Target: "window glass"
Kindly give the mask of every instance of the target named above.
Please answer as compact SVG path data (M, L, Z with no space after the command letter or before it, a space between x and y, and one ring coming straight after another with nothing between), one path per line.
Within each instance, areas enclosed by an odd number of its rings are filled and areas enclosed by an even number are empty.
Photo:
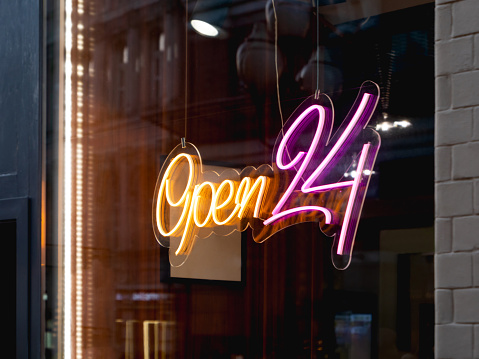
M48 100L47 149L48 204L45 333L45 349L47 358L384 358L433 358L434 291L433 268L434 19L434 2L422 0L397 1L295 0L93 0L65 0L59 4L48 1ZM368 80L377 84L381 96L368 126L381 135L381 145L370 178L349 268L338 271L330 260L333 240L321 231L317 222L298 223L280 231L260 244L255 242L251 228L198 238L185 265L156 241L154 227L154 193L161 167L183 137L200 151L204 172L233 174L251 166L272 165L276 141L291 114L307 97L320 93L328 96L334 105L333 132L340 128L360 91L361 85ZM184 188L189 179L185 159L175 175L175 188ZM351 168L343 174L353 181L360 154L350 153ZM168 225L175 223L181 212L164 212ZM302 128L309 142L314 135L312 125ZM165 243L179 243L180 237L164 238Z

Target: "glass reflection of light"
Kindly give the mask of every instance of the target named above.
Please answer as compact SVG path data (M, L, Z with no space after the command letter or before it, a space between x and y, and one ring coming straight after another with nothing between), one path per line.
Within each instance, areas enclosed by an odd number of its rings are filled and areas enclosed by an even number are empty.
M388 131L393 128L406 128L412 126L411 122L407 120L399 120L401 121L396 121L392 122L386 121L379 123L376 126L376 130L385 132Z
M212 25L204 21L195 19L196 20L191 20L191 24L194 29L200 34L205 36L214 37L215 37L219 35L219 31Z
M159 233L165 237L182 234L181 241L174 255L186 254L192 239L192 228L195 226L199 228L209 226L213 223L217 225L230 224L249 216L249 212L256 196L253 218L258 218L263 197L268 185L268 180L266 176L260 176L255 179L244 177L239 184L237 190L233 181L227 179L221 182L217 189L214 183L207 181L197 184L193 181L202 164L195 163L192 155L185 153L181 153L172 159L162 176L159 188L155 195L155 225ZM178 165L181 161L187 163L188 169L187 185L179 199L175 201L172 194L175 181L174 174ZM176 208L182 208L181 215L172 229L167 229L165 222L166 213L170 213L168 208ZM216 212L233 203L233 196L235 206L225 219L221 220ZM210 203L204 219L200 219L201 209L201 201L205 201ZM228 188L228 197L220 203L218 203L225 188ZM212 193L205 196L203 192ZM233 195L236 189L236 196Z
M84 85L82 79L85 68L81 65L74 67L72 60L72 51L74 42L72 16L73 11L72 0L66 0L65 5L65 55L64 114L64 195L63 199L64 217L63 221L64 231L64 297L63 348L64 358L83 358L83 289L84 285L83 272L83 184L84 171L83 167L84 149L81 140L83 136L83 114L80 110L73 115L73 94L77 95L75 104L78 109L83 108L84 92ZM78 33L75 38L77 51L82 51L84 47L84 34ZM76 10L78 15L84 14L84 0L78 0ZM80 32L84 29L81 23L76 28ZM76 307L71 306L74 300ZM75 82L72 81L75 76Z
M391 122L385 121L376 125L376 130L381 131L387 131L393 127L393 124Z
M412 125L411 124L408 120L402 120L400 121L394 121L393 126L396 127L406 128Z
M75 306L75 346L76 358L80 359L84 356L82 352L83 348L83 309L83 257L82 253L83 245L83 146L81 140L77 138L75 142L75 160L76 164L75 179L75 188L76 186L75 201L76 205L75 212L76 232L72 238L75 240ZM77 108L80 109L83 107L83 97L82 93L83 87L83 83L82 78L84 74L84 67L78 64L76 78L77 78L75 91ZM83 50L84 39L82 34L78 34L76 40L76 46L77 50ZM76 121L75 128L75 138L80 129L82 132L83 121ZM77 6L79 14L83 14L83 0L78 0ZM79 97L79 91L81 91L81 95Z
M348 237L348 227L350 223L350 219L353 215L354 206L356 194L358 192L361 179L361 175L359 178L354 180L349 198L348 203L344 217L343 224L341 229L339 241L337 249L337 254L342 256L346 242L349 238ZM359 173L363 173L366 162L371 145L369 143L364 145L358 162L358 166L357 170ZM354 242L354 235L352 239Z
M352 170L352 171L344 173L344 177L348 178L349 177L356 178L357 174L357 172L356 170ZM368 176L376 173L377 172L373 171L366 169L367 170L363 170L363 175L364 175Z
M72 75L72 63L71 58L72 42L72 0L65 0L65 65L64 112L64 133L65 137L64 150L64 246L64 324L63 332L64 358L70 359L72 355L71 331L72 327L72 300L71 295L72 291L71 274L71 255L72 225L71 220L72 212L72 156L71 139L72 103L72 85L71 81Z

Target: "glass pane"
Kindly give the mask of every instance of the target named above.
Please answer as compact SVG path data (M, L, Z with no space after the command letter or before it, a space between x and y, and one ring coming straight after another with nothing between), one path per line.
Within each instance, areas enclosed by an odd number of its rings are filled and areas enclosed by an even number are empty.
M46 358L332 358L433 357L433 266L434 2L420 0L384 1L228 0L105 0L48 2L48 186L47 301L45 317ZM263 237L252 231L264 225L260 209L283 195L305 157L275 177L282 165L275 156L295 119L287 120L306 99L324 110L324 120L333 135L327 153L348 129L342 120L353 118L360 105L354 103L365 80L375 82L381 95L366 130L359 129L356 142L347 140L327 176L343 183L335 194L343 216L355 183L365 198L355 240L344 248L353 250L342 271L331 260L339 255L331 237L345 221L327 222L326 211L301 214ZM315 111L299 127L302 137L294 138L303 154L315 140L327 147L326 130L318 133ZM314 169L304 171L287 206L320 206L330 194L302 198L299 189ZM382 141L376 159L363 156L366 144L377 148L380 137ZM321 146L310 161L327 158ZM262 181L266 184L264 201L257 201ZM200 177L195 193L183 190ZM293 162L287 141L282 156ZM166 193L159 206L155 188ZM190 228L192 232L187 247L182 236ZM156 211L170 204L157 221ZM241 218L225 220L235 210ZM175 180L161 182L166 172ZM257 183L250 197L245 194Z

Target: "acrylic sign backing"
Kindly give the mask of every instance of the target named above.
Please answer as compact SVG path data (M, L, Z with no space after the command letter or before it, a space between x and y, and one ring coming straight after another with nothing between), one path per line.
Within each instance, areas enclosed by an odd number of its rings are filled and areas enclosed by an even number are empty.
M332 249L332 262L337 269L345 269L350 264L355 238L364 200L380 143L379 134L374 130L366 127L377 105L379 97L378 85L365 81L360 90L358 96L347 116L332 138L334 111L330 98L324 94L307 98L290 117L278 136L273 152L272 165L245 168L241 172L231 169L221 173L203 172L200 153L194 145L177 146L168 156L159 173L153 200L153 228L159 244L170 248L170 262L174 267L184 263L198 238L205 238L213 233L225 235L251 227L254 240L259 243L264 241L280 230L297 223L315 221L326 235L334 237Z

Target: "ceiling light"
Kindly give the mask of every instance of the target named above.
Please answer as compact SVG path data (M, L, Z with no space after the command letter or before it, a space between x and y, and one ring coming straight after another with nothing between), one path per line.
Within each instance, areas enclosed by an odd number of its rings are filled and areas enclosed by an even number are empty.
M198 0L195 5L191 13L190 22L193 29L199 34L206 37L215 38L226 38L228 34L226 29L231 25L228 16L232 0Z
M198 32L201 35L209 37L216 37L220 34L216 27L204 21L196 19L192 19L194 20L191 20L191 24L194 30Z

